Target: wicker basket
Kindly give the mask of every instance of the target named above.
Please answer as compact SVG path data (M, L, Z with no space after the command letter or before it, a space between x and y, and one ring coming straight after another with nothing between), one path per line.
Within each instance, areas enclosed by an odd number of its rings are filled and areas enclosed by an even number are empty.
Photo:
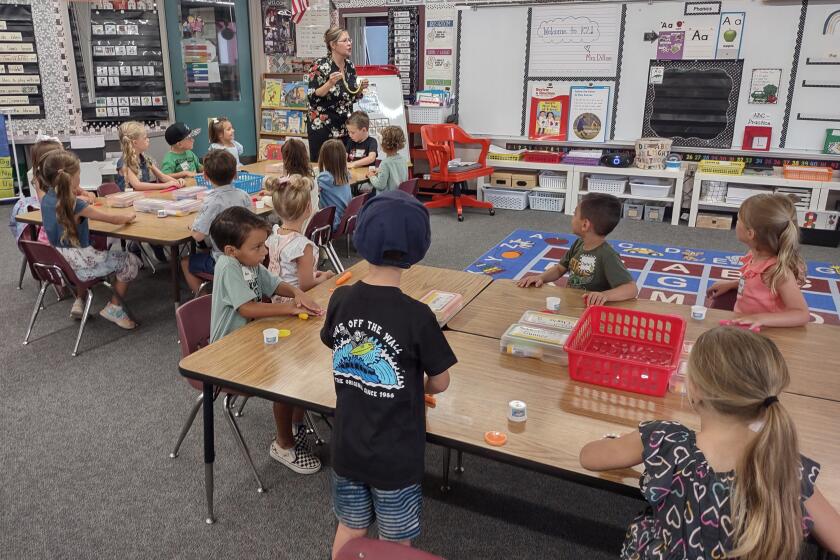
M534 190L528 194L528 198L531 209L558 212L563 212L565 203L565 196L562 192Z
M669 154L672 144L672 140L665 138L639 138L635 144L635 167L642 169L647 169L660 170L665 169L665 160Z
M500 189L489 187L484 187L484 200L493 204L495 208L501 209L518 210L523 210L528 208L528 191Z
M446 123L446 119L452 114L453 106L437 107L408 105L408 120L410 124L441 124Z
M624 193L627 183L628 178L624 176L598 175L590 175L587 179L587 188L588 192L604 193L616 195Z
M723 175L742 175L745 163L741 161L704 160L701 160L698 166L698 172Z

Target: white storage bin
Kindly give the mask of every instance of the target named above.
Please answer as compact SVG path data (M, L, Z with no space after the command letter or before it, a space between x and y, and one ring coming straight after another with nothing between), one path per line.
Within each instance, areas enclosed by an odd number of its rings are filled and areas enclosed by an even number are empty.
M727 183L722 181L711 181L703 180L701 183L700 202L725 202L727 191Z
M618 176L593 174L587 177L587 191L592 192L603 193L616 195L624 193L628 178L625 176Z
M565 173L544 172L546 171L540 173L539 178L539 187L543 189L550 189L560 191L565 191L566 189L567 178Z
M632 196L658 198L663 198L669 196L672 184L670 179L651 177L635 178L630 180L630 188Z
M447 117L451 115L453 110L453 106L437 107L408 105L408 120L410 124L442 124L446 122Z
M484 187L484 200L493 203L494 208L516 210L523 210L528 208L528 195L529 191L517 190L500 189L489 187Z
M563 212L565 203L565 196L563 192L552 191L534 190L529 193L528 197L530 208L535 210L539 210L559 212Z

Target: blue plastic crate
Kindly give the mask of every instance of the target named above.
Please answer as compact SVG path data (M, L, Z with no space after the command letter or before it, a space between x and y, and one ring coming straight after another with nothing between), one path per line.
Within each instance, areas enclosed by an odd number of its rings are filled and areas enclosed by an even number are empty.
M233 182L233 186L250 194L255 194L261 190L264 176L241 171ZM203 175L196 175L196 184L209 188L211 188L211 185Z

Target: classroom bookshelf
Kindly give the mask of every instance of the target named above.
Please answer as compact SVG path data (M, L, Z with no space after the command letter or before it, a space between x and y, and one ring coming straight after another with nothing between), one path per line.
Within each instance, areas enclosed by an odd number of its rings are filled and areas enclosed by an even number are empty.
M308 106L306 91L305 75L301 73L263 73L260 98L259 139L258 161L280 159L280 148L288 137L307 139L306 125Z

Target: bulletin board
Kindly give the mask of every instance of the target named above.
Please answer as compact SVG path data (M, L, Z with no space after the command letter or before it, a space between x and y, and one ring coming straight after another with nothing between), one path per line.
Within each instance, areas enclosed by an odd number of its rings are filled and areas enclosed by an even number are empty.
M573 87L608 86L610 111L606 141L631 142L647 133L646 114L651 60L673 67L693 60L713 61L729 68L733 86L726 133L712 141L692 142L689 129L677 144L740 149L746 126L770 126L772 151L820 151L828 128L840 125L837 105L826 98L840 96L840 1L819 0L765 3L748 0L722 0L718 2L686 2L682 1L573 3L506 6L479 5L459 12L458 88L459 122L470 133L504 137L525 137L530 127L530 98L535 89L551 84L555 95L567 95ZM765 95L750 95L757 92L752 86L763 88L770 85ZM504 41L491 39L504 31Z

